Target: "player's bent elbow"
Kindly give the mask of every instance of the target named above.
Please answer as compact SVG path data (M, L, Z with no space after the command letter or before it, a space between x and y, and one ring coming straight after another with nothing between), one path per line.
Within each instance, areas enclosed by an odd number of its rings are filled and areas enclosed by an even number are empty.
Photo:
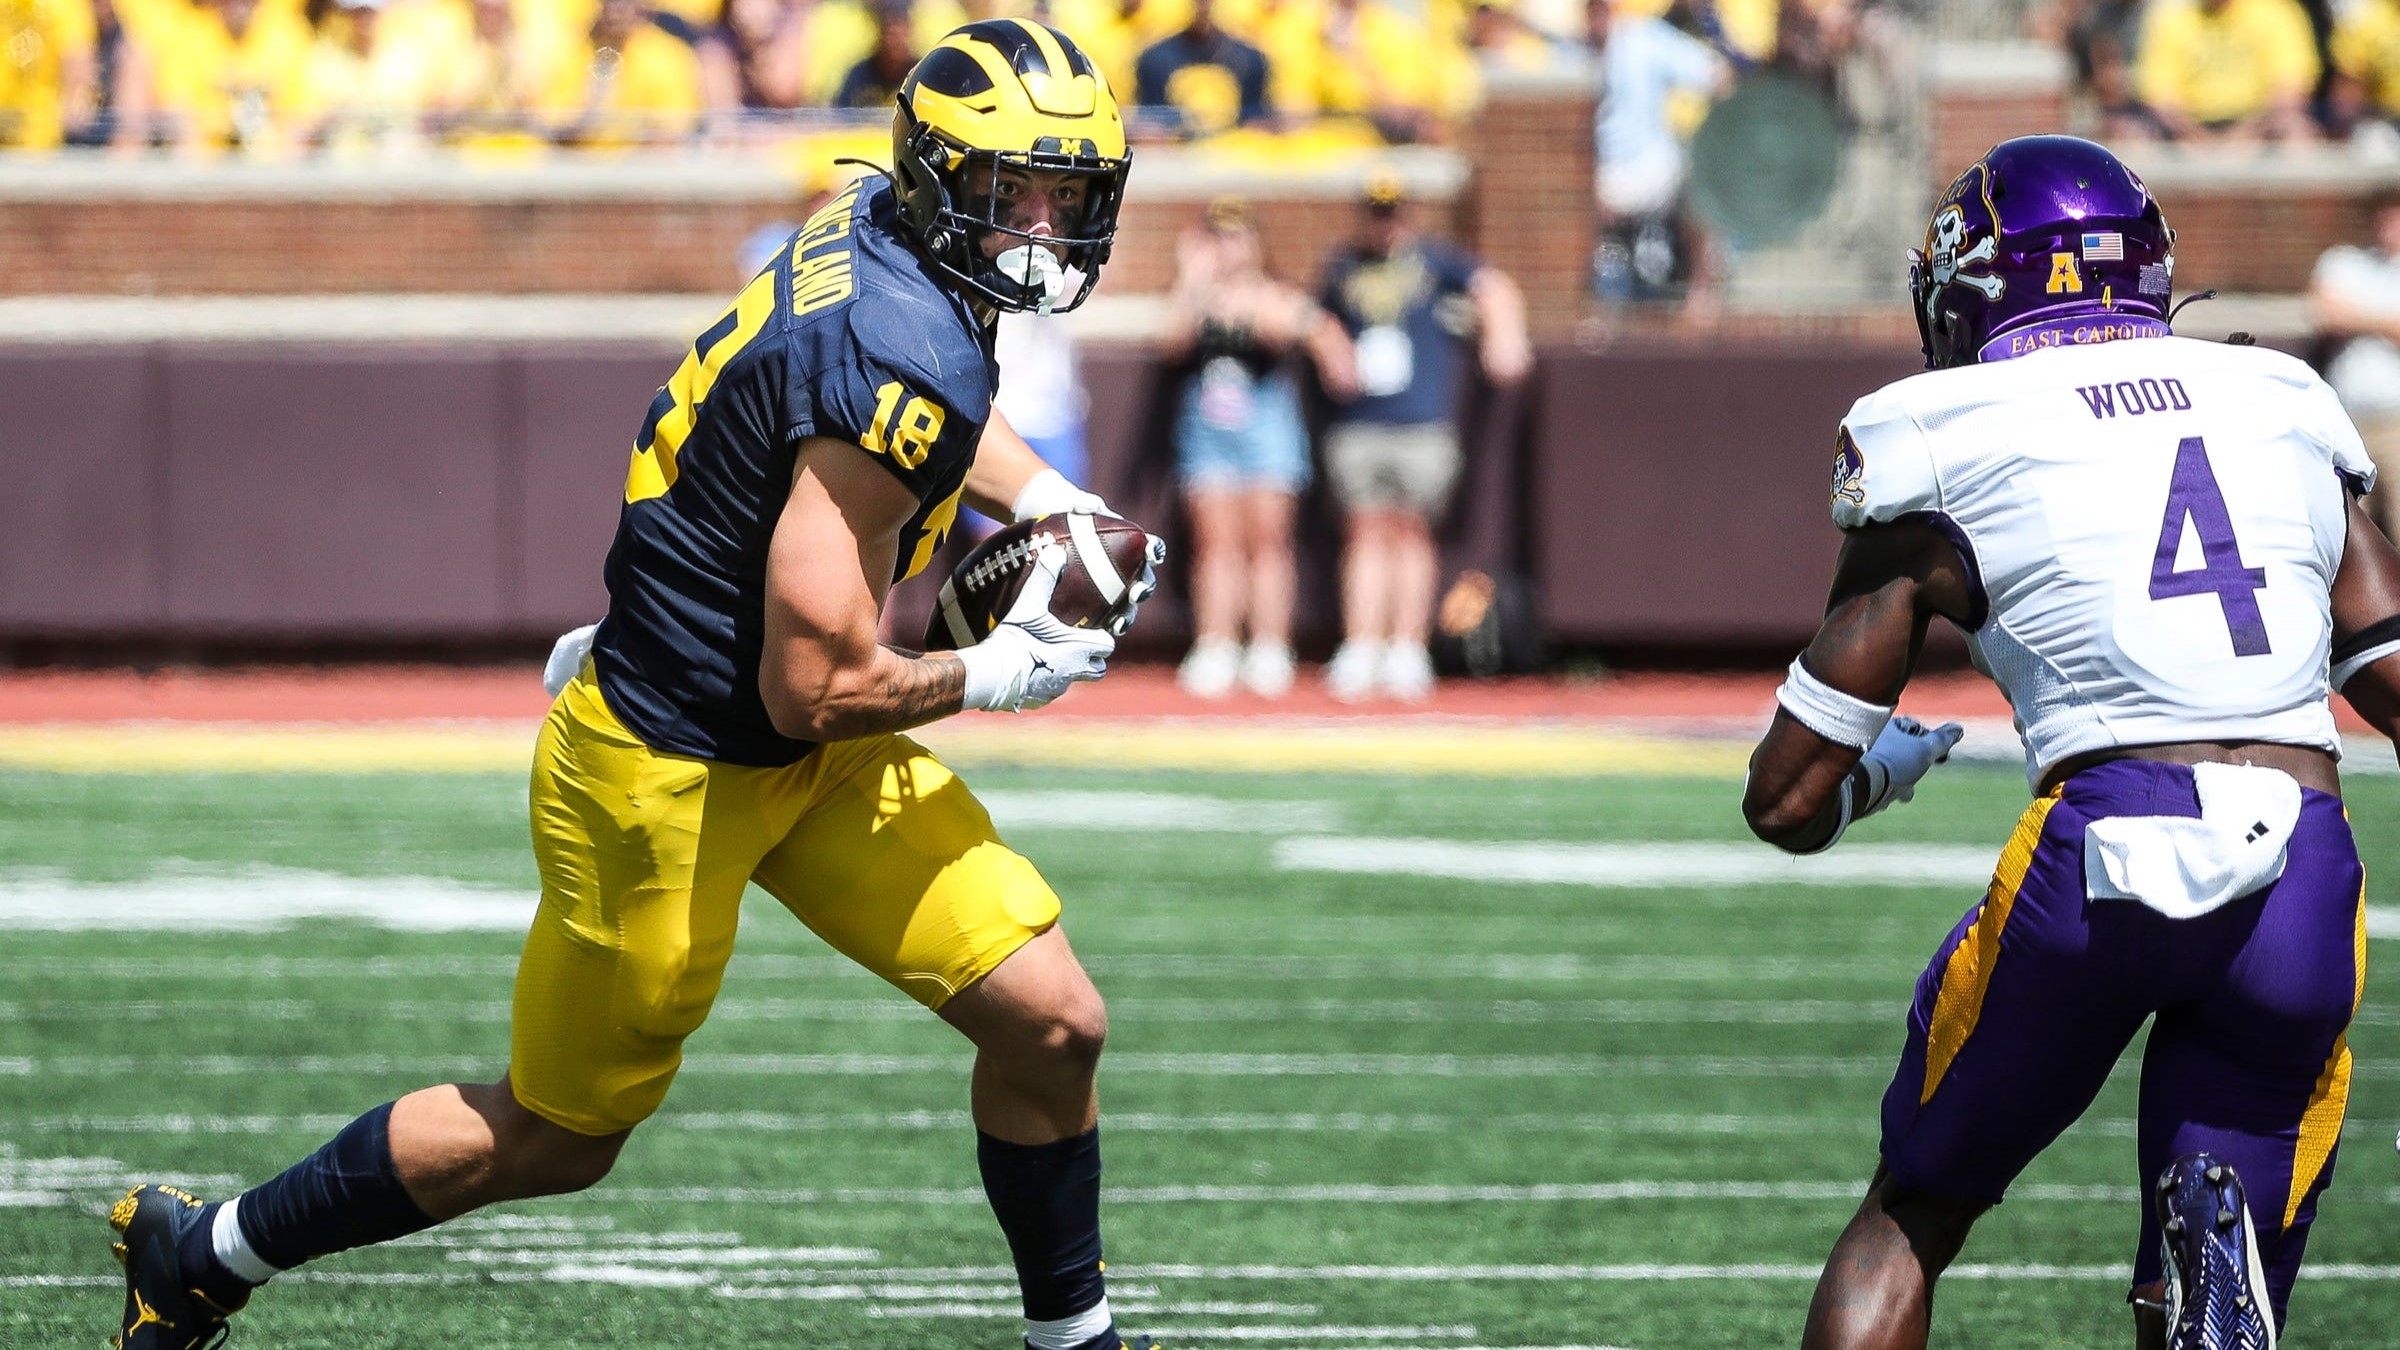
M888 692L872 668L831 667L802 678L780 677L762 667L761 694L770 722L779 734L795 739L822 743L849 739L891 728Z
M1757 838L1787 852L1804 852L1817 832L1815 827L1823 813L1823 804L1806 802L1797 790L1770 791L1754 775L1745 790L1743 808L1744 822Z
M760 696L770 723L778 734L796 740L819 742L839 738L831 734L838 719L829 678L802 679L776 662L762 662L759 680Z

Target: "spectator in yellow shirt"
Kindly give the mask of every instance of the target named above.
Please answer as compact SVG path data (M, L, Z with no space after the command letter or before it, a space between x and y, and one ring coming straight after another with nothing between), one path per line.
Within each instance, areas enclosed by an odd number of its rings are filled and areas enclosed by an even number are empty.
M1460 61L1428 29L1381 0L1327 0L1318 29L1314 63L1314 101L1320 114L1369 118L1387 140L1402 142L1439 139L1446 105L1445 75L1454 77Z
M66 131L66 108L87 108L92 102L95 77L95 24L88 0L0 0L0 146L47 150L60 144Z
M2335 75L2330 96L2337 125L2348 129L2366 117L2390 119L2400 115L2400 0L2364 0L2344 13L2331 38L2331 52Z
M168 20L156 48L159 101L175 143L187 149L238 147L252 153L273 154L289 147L292 116L305 101L310 32L296 5L282 0L209 0L183 10Z
M2297 0L2156 0L2144 17L2135 66L2136 93L2170 135L2180 139L2310 138L2315 132L2305 107L2320 71L2312 31Z
M459 139L521 134L539 125L535 110L546 81L540 43L520 25L511 0L466 0L460 15L461 0L452 0L452 31L460 34L430 93L429 115L438 133Z
M899 90L921 55L915 44L907 0L876 0L878 39L874 50L849 71L833 102L836 107L855 109L889 109L895 107Z
M129 152L148 148L154 131L155 83L152 63L146 47L121 20L114 0L93 0L91 12L94 22L93 73L88 96L78 98L70 81L63 96L66 144L82 147L110 146Z
M322 149L345 154L420 143L423 137L423 118L432 104L441 66L457 58L457 35L445 26L451 15L432 0L337 0L321 22L318 40L310 54L307 88L299 110L301 141Z
M722 117L739 118L746 114L774 115L808 104L810 17L816 7L812 0L728 0L723 25L700 45L709 107Z
M658 26L641 0L604 0L582 59L562 69L544 102L557 121L561 143L611 147L682 140L694 131L703 105L701 67L693 47Z

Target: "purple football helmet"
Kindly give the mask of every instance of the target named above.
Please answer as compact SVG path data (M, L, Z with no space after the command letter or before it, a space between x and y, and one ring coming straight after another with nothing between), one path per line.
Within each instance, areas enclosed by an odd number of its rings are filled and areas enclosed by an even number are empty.
M1959 176L1943 194L1932 216L1922 252L1911 252L1910 290L1929 369L2008 358L2044 348L2168 334L2174 238L2160 208L2139 178L2110 151L2090 141L2058 134L2005 140Z

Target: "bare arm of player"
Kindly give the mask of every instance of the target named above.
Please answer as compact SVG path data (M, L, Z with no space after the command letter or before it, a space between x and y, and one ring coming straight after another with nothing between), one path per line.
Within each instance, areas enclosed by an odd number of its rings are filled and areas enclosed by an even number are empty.
M964 493L967 504L1001 522L1014 519L1014 505L1027 483L1050 467L1016 431L999 409L995 406L979 440L975 458L967 476Z
M916 657L882 646L877 637L883 599L894 569L899 533L919 505L907 488L850 443L812 437L801 442L792 489L769 545L760 692L772 724L783 735L816 742L849 739L914 727L962 710L966 672L960 660L949 652Z
M2400 551L2377 527L2357 500L2350 502L2347 545L2331 591L2334 632L2333 667L2339 691L2369 723L2386 736L2400 742Z
M1963 620L1971 612L1971 590L1955 545L1933 526L1913 522L1871 525L1847 533L1822 626L1800 659L1807 670L1826 686L1852 698L1879 705L1895 704L1915 665L1931 620L1938 614ZM1758 837L1787 851L1803 853L1825 846L1846 820L1842 799L1864 750L1826 738L1780 707L1752 758L1743 803L1744 819Z

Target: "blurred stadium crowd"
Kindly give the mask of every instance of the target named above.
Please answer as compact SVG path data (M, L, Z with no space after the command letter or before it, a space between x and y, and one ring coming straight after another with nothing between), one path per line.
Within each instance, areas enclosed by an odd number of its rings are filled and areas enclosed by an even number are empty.
M2109 143L2148 141L2247 143L2352 138L2377 146L2400 146L2391 120L2400 116L2400 0L2055 0L2028 15L2031 32L2066 47L2090 110L2091 132Z
M1735 73L1772 66L1825 76L1856 39L1862 9L1906 9L1874 0L1563 0L0 0L0 146L36 149L70 145L277 157L382 155L438 146L501 153L558 146L767 143L861 125L887 106L914 58L956 24L1001 13L1041 18L1076 36L1135 108L1137 139L1258 138L1263 156L1284 153L1294 135L1357 146L1449 141L1478 104L1487 71L1579 67L1629 23L1669 30L1716 54L1708 79L1679 79L1650 42L1636 72L1662 86L1639 101L1671 101L1674 127L1686 135Z

